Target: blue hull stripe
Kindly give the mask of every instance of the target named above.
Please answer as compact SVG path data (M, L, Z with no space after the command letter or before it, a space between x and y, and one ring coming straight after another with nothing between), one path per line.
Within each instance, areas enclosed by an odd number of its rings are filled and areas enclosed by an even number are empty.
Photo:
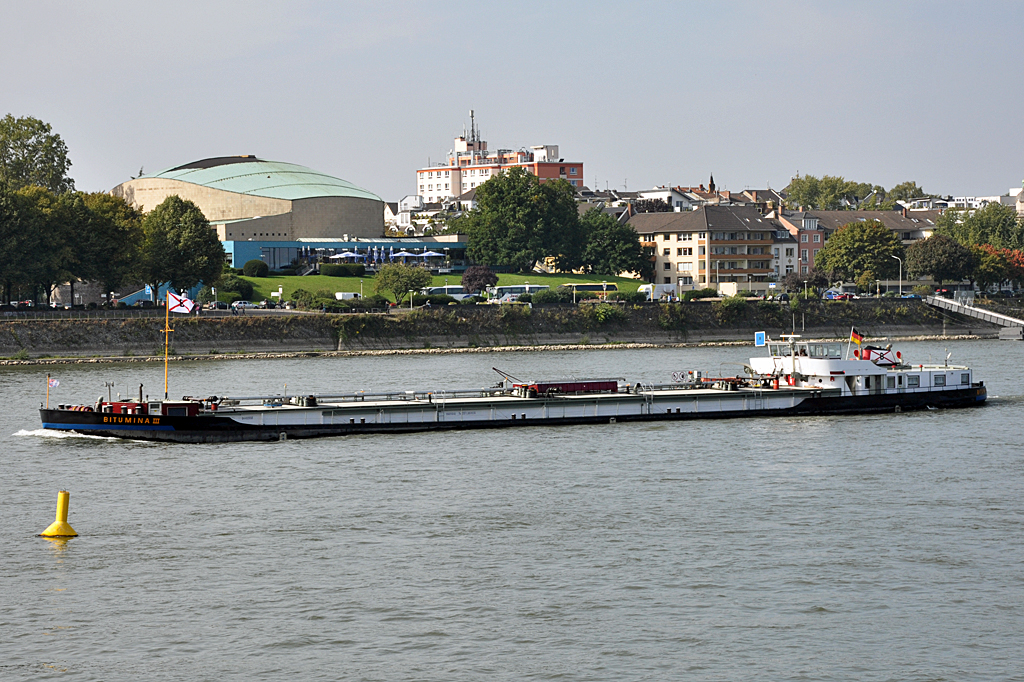
M155 425L123 425L101 424L82 424L60 423L48 423L44 422L43 427L48 429L59 430L96 430L119 431L125 430L130 431L170 431L175 430L173 426Z

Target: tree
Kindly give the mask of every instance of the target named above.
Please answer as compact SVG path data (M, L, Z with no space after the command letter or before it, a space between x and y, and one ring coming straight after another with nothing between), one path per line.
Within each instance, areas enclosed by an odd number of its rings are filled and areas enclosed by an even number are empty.
M53 133L50 125L32 117L15 118L9 113L0 122L0 184L6 184L12 191L27 186L40 186L58 194L73 191L75 182L66 175L71 163L67 155L67 147L58 134Z
M142 219L141 213L122 198L103 192L80 194L85 206L89 211L89 252L90 268L79 277L102 282L105 292L116 291L135 277L143 238L141 223Z
M997 248L1024 249L1024 230L1014 208L996 203L991 203L982 208L972 211L947 210L936 221L935 233L950 237L966 246L988 244Z
M269 276L269 266L263 261L259 259L253 259L246 262L243 266L243 274L248 277L262 278Z
M818 290L829 286L830 283L828 275L815 267L811 267L808 273L803 273L791 272L785 275L782 280L783 287L789 292L803 292L806 283L806 287L810 290Z
M140 274L143 280L154 287L154 293L161 283L168 282L176 289L190 288L199 283L214 284L223 272L224 254L223 247L200 209L192 202L172 194L142 220L143 244L140 267Z
M477 188L477 208L452 221L450 230L467 234L469 258L479 263L507 266L517 272L531 270L536 262L550 256L555 258L557 268L575 267L581 256L580 224L575 199L575 189L566 181L554 180L541 184L538 178L521 168L513 168L494 176Z
M787 195L786 204L791 207L802 207L823 210L838 210L850 205L854 205L869 195L872 191L886 192L881 186L848 181L839 176L824 176L820 179L810 175L794 177L785 191Z
M462 277L463 291L468 294L483 291L488 287L495 286L498 282L498 277L487 265L475 265L467 268Z
M43 289L48 304L54 287L75 277L80 266L78 241L87 227L87 220L80 201L75 201L72 194L59 195L46 188L35 185L27 185L15 193L15 200L20 204L21 228L27 235L20 254L22 283L30 285L32 298L36 298L39 288Z
M593 274L606 275L616 275L623 272L642 273L644 268L643 254L638 233L630 225L621 224L612 216L597 208L592 208L582 217L581 222L584 244L581 261L583 265Z
M378 293L392 293L397 303L401 303L408 291L416 291L430 285L432 281L431 273L423 267L395 263L382 266L375 275L374 290Z
M1007 278L1009 274L1009 264L1000 250L990 245L975 245L970 247L973 256L974 268L971 274L971 282L976 282L982 290L986 290L992 285L997 285Z
M952 238L942 235L934 235L926 239L917 241L907 249L907 270L913 277L931 276L940 286L943 281L958 281L968 278L974 265L971 250Z
M817 252L815 267L830 275L831 280L840 279L857 281L865 271L870 271L879 279L887 279L897 275L899 267L898 262L893 256L904 257L904 249L898 236L879 221L871 220L862 222L854 222L839 228L828 240L823 248Z
M887 194L887 198L894 202L899 201L907 201L928 196L914 181L906 181L893 187Z

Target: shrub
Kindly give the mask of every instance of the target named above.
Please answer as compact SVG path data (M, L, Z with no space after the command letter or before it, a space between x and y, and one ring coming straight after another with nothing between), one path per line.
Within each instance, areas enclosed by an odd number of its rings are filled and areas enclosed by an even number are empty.
M930 296L934 294L934 290L933 287L925 285L919 285L913 287L912 291L913 293L923 297L926 296Z
M456 302L454 298L450 296L442 294L437 294L427 295L417 294L413 296L413 306L421 306L425 304L429 301L432 306L439 305L447 305L452 302Z
M532 304L543 304L558 303L562 302L562 298L556 290L550 289L537 291L536 293L530 295Z
M324 276L335 277L344 277L348 276L348 271L344 264L325 263L320 265L320 274Z
M269 273L269 266L261 260L255 259L246 262L243 267L243 274L248 277L267 277Z
M214 297L212 289L208 286L203 286L200 290L197 295L196 300L200 303L208 303L213 301Z
M647 295L638 291L627 292L621 291L610 294L607 299L621 301L628 303L642 303L647 301Z
M522 303L532 303L533 299L533 294L525 293L520 295L516 300Z
M226 292L236 292L239 296L239 300L251 300L253 292L253 285L249 282L235 275L227 275L222 277L220 289Z
M707 288L685 292L682 296L682 301L691 301L696 299L711 298L717 297L718 293L716 289Z
M489 286L495 286L498 282L498 277L487 265L476 265L467 268L462 277L463 289L465 293L472 293L478 291L483 291Z

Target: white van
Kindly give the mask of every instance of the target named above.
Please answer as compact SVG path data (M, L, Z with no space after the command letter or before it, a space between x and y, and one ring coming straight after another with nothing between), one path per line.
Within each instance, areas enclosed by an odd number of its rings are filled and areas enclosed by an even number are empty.
M335 292L335 296L336 300L350 300L359 299L360 297L359 293L355 292Z
M656 301L660 300L664 297L671 297L676 295L676 286L671 284L645 284L638 287L637 291L646 295L648 301Z

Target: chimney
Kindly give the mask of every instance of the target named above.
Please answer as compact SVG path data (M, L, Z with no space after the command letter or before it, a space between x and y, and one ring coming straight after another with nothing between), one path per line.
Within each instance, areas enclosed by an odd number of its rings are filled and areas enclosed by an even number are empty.
M907 216L907 210L909 210L905 207L903 207L902 211L902 215L905 219Z

